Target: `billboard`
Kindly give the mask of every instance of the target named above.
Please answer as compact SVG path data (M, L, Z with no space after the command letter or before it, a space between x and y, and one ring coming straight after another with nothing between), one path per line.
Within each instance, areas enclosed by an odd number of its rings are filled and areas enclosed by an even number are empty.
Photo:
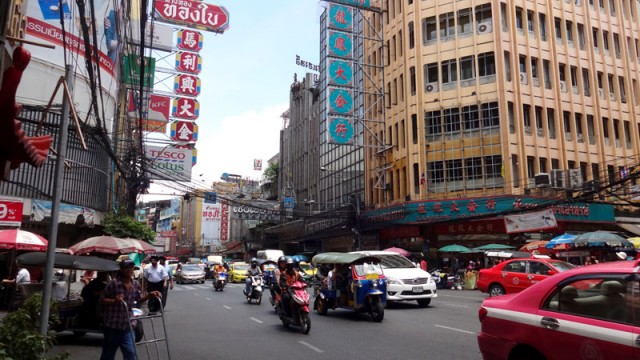
M554 213L552 209L546 209L546 210L534 212L530 212L519 215L508 215L504 217L505 227L508 234L514 233L531 232L536 232L556 229L558 225Z
M186 29L178 30L177 36L176 45L178 49L180 49L194 52L198 52L202 49L204 36L200 32L193 30Z
M202 232L202 246L212 246L220 245L220 237L221 213L222 211L220 203L214 203L204 202L202 208L201 226Z
M144 57L144 74L142 74L142 63L143 61L139 55L126 55L122 58L124 63L123 70L123 82L126 84L138 87L140 86L141 76L144 76L144 80L143 85L145 88L152 89L154 85L155 63L155 58L149 57Z
M0 198L0 225L5 226L11 226L20 227L22 222L23 208L23 199L14 199Z
M196 99L190 98L174 98L172 104L172 116L176 118L184 119L189 120L196 120L199 116L199 110L200 108L199 103Z
M174 88L174 92L179 95L191 96L195 97L199 95L201 90L201 85L200 80L197 76L185 74L180 74L175 76Z
M145 29L145 47L166 51L173 51L174 27L154 22L147 21ZM138 31L132 31L132 42L139 44L140 40L139 35L140 24L139 20L131 20L132 28Z
M194 53L186 52L177 52L176 55L175 69L180 72L195 74L199 74L202 69L202 59L200 55Z
M154 94L149 94L149 101L147 119L154 120L163 121L168 122L170 113L171 97Z
M147 167L150 179L182 181L190 181L192 168L192 151L189 149L181 149L170 147L152 146L148 144L145 148L145 155L148 162Z
M171 124L170 136L172 140L180 142L192 142L197 141L198 137L198 126L194 122L184 121L176 121Z
M155 0L154 7L155 20L197 29L218 33L222 33L229 28L229 13L224 7L191 0Z

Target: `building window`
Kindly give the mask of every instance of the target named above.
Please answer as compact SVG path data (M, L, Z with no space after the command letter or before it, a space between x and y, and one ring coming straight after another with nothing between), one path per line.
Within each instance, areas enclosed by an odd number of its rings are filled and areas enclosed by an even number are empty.
M462 163L462 159L457 159L453 160L446 160L447 176L447 181L462 181L464 177Z
M427 128L427 135L433 137L437 136L442 134L442 120L440 111L434 111L430 112L425 112L425 124Z
M583 141L583 133L582 118L582 114L580 113L575 113L575 122L576 134L579 142Z
M443 110L444 124L445 132L450 133L459 132L461 127L460 124L460 114L458 108L451 108Z
M449 12L451 13L441 14L439 18L440 26L440 40L447 40L455 36L455 17L453 12Z
M606 54L608 55L609 53L609 41L608 36L609 36L607 31L604 31L602 32L603 36L603 45L605 53Z
M598 47L599 42L598 39L598 29L596 28L592 28L592 37L593 47L596 53L599 52Z
M530 35L530 36L534 37L535 35L535 28L534 21L535 15L533 11L527 11L527 28Z
M444 182L444 164L441 160L436 162L430 162L428 165L428 179L430 183L435 183Z
M485 170L486 178L496 178L502 176L501 172L502 166L502 159L501 155L496 155L492 156L488 156L484 157L485 163Z
M492 16L491 3L485 3L487 4L478 5L475 9L476 23L481 24L492 24Z
M474 33L472 28L473 22L471 16L471 9L469 8L458 11L458 34L462 35Z
M480 126L478 106L473 104L472 106L468 106L462 107L462 112L464 127L465 130L474 130L479 128Z
M416 114L412 114L411 116L412 128L412 143L414 144L418 144L418 129L417 116Z
M522 8L518 7L516 7L516 27L519 32L522 33L524 28L523 19Z
M500 125L499 107L497 102L491 102L489 103L485 103L481 105L481 111L483 127L486 129L490 128L499 127Z
M541 13L539 13L539 28L541 40L546 41L547 39L546 19L546 15Z
M511 60L510 53L507 51L505 51L504 54L505 73L505 77L507 82L511 82Z
M447 83L456 82L457 80L457 63L455 59L451 60L443 61L441 66L442 70L442 81L443 83Z
M561 40L562 40L562 28L561 19L557 18L555 18L554 21L554 27L555 31L556 39Z
M438 82L438 63L432 63L424 65L424 73L426 78L425 81L425 85L428 84L437 84Z
M547 171L547 158L543 157L540 157L539 160L539 171L542 173L546 173Z
M525 130L526 133L529 134L531 133L531 128L530 130L531 125L530 116L530 105L524 104L523 107L523 123Z
M426 45L430 43L433 43L437 41L437 26L435 17L430 17L422 19L422 32L423 44Z
M603 132L603 136L605 139L605 143L606 145L610 145L609 140L609 120L607 117L603 117L602 120Z
M543 136L543 126L542 111L542 107L536 106L535 105L534 116L535 116L536 128L539 136Z
M483 174L482 169L482 157L474 157L472 158L468 158L464 160L465 162L466 179L481 179Z
M502 30L503 32L507 32L508 30L508 25L507 27L508 19L507 8L505 3L501 3L500 5L501 15L501 20Z
M565 23L566 29L566 36L569 46L573 47L573 26L571 21L566 21L566 25Z
M413 174L414 190L414 194L418 195L420 192L420 180L419 167L418 163L414 163L413 166Z
M400 101L403 102L404 100L404 77L402 73L400 76L400 85L399 89L400 97Z
M556 137L555 115L555 111L551 108L547 108L547 124L549 136L550 139L555 139Z
M493 52L483 53L478 55L478 59L479 75L480 77L489 76L495 75L496 70L495 65L495 57Z
M533 80L535 86L539 86L538 66L538 59L534 57L531 57L531 73Z
M474 60L474 56L468 56L460 59L460 76L461 80L470 80L475 78Z
M550 64L549 60L543 60L543 77L546 90L547 89L551 89L551 85L549 68Z
M584 29L584 25L579 23L578 22L577 27L578 34L579 48L582 50L584 50L585 46L585 40Z
M416 93L416 75L415 68L416 67L412 66L410 68L410 91L411 95L415 95Z
M531 156L527 156L527 177L530 179L535 177L535 157Z
M565 135L566 140L572 140L572 138L571 133L572 135L571 126L571 113L567 111L563 111L563 118L564 122L563 123Z
M415 47L414 27L414 22L412 21L408 23L408 27L409 43L409 48L412 49Z

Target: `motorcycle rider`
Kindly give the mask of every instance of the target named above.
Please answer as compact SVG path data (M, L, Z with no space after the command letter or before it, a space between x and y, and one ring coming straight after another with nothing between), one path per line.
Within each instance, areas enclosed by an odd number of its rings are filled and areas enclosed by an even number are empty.
M274 283L272 284L271 291L272 298L277 301L279 300L279 296L275 295L281 295L281 290L279 285L280 279L286 270L286 262L287 258L284 256L280 256L277 261L277 266L274 272Z
M291 295L288 290L289 286L293 285L297 281L305 282L300 273L296 269L294 260L290 258L286 260L286 269L284 273L283 272L280 278L281 296L282 305L289 317L291 314Z
M244 291L245 296L248 296L251 292L252 280L252 276L256 275L260 275L263 273L258 265L258 261L255 257L250 259L250 268L246 271L247 275L246 283L246 287Z

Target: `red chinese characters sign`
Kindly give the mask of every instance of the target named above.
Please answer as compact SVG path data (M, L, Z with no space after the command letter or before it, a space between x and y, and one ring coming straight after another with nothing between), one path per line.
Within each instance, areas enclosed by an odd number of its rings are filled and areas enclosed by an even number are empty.
M229 28L229 13L224 7L191 0L155 0L154 7L155 16L156 20L218 33L222 33Z
M199 74L202 68L202 58L198 54L186 52L177 52L176 55L175 69L180 72L195 74Z
M198 126L194 122L184 121L178 121L171 124L171 128L170 135L172 140L182 142L192 142L197 141L198 137Z
M200 93L200 80L197 76L184 74L180 74L175 77L174 88L174 92L179 95L183 95L197 97Z
M180 97L181 98L174 98L172 108L172 117L189 120L196 120L199 116L199 103L196 99Z
M177 42L177 48L194 52L198 52L202 49L203 45L203 36L200 32L192 30L184 29L178 31Z
M14 226L18 227L22 224L23 205L23 201L20 199L0 199L0 225L9 226Z

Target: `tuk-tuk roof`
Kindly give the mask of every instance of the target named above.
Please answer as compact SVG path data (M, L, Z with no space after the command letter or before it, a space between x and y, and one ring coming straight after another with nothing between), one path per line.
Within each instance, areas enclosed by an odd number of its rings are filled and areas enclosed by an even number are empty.
M364 254L350 253L329 252L327 253L322 253L314 256L312 260L312 264L350 264L359 260L364 260L368 258L376 262L380 262L380 259L377 257Z
M275 261L268 259L262 259L258 260L258 262L259 265L268 264L276 264L276 261Z
M93 256L82 256L59 253L55 253L54 264L54 268L84 270L107 271L117 271L120 269L119 264L115 261L105 259ZM31 252L19 255L16 259L18 264L31 266L46 266L47 253L43 252Z

